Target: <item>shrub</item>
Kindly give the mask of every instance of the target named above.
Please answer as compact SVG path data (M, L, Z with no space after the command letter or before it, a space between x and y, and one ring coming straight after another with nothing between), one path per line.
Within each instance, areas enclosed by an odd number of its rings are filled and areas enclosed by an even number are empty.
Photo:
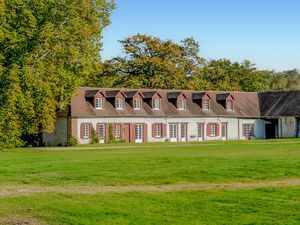
M95 144L99 143L96 131L92 126L91 135L91 139L90 144Z
M78 145L78 140L73 136L71 136L67 139L66 146L70 146L69 147Z

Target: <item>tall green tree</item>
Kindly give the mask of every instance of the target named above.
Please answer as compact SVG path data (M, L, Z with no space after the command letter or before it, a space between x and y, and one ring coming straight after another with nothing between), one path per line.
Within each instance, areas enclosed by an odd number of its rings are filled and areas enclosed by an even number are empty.
M191 77L197 68L201 64L203 60L199 55L199 45L191 38L185 39L179 45L169 40L161 40L161 39L146 35L137 34L137 35L130 37L120 41L123 49L124 55L123 57L117 57L110 60L105 63L104 72L99 77L97 82L98 86L103 86L103 82L108 79L113 80L112 86L136 88L154 88L175 89L188 88L189 77Z
M103 28L110 24L109 17L114 6L114 2L102 0L0 0L0 130L0 145L5 147L21 145L21 135L35 134L41 131L52 131L57 110L64 110L69 103L75 89L93 74L99 73L101 66L99 51L101 50L101 36Z

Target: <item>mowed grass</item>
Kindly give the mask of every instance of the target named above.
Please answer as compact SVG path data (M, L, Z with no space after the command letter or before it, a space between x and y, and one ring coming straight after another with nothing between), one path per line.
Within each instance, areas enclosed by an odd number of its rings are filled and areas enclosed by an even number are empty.
M210 225L219 224L283 224L293 225L300 224L300 188L263 188L265 189L248 190L222 191L197 191L162 193L150 193L140 192L88 195L65 195L52 193L29 196L4 198L0 196L0 222L15 222L12 224L85 224L89 225L102 224L188 224L192 225L199 224L206 224Z
M80 185L114 185L118 186L135 185L154 185L187 183L212 183L257 182L269 180L300 179L300 139L294 139L290 140L213 142L193 143L183 146L176 144L157 144L135 145L126 149L115 149L59 151L40 151L28 149L0 152L0 187L19 186L41 187L45 186L64 187ZM92 194L51 192L37 194L27 193L12 195L0 194L0 224L300 224L300 186L278 187L274 186L261 188L223 188L207 190L193 190L162 192L136 191Z
M215 183L224 182L266 180L282 179L300 177L300 141L296 139L285 142L257 142L253 141L235 142L220 142L197 144L192 144L187 146L167 145L140 146L139 148L118 149L71 151L52 151L22 150L0 153L0 184L28 184L51 185L86 184L121 185L158 184L167 184L185 182L211 182Z

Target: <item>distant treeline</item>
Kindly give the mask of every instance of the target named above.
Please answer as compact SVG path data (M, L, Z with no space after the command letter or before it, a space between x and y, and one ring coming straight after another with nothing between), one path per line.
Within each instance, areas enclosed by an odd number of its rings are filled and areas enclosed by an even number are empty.
M283 90L300 89L300 74L297 69L281 72L266 70L258 70L250 61L246 60L241 63L237 62L233 62L228 59L206 60L200 56L199 44L191 38L184 39L179 45L169 40L165 41L155 37L139 34L120 41L123 49L123 56L113 58L104 62L102 72L95 76L86 82L88 86L111 87L142 88L169 89L220 90L251 91L262 91Z

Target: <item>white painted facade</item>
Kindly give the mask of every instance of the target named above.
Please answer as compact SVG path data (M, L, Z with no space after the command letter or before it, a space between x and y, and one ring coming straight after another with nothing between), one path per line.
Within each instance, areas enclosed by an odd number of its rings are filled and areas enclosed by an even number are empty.
M199 141L198 136L198 123L204 124L203 141L214 140L222 140L221 129L222 129L221 124L223 123L227 124L227 136L226 140L243 140L247 138L243 136L243 129L242 131L243 124L253 124L255 128L256 119L243 119L224 117L182 117L178 118L174 117L157 117L153 118L145 117L111 117L107 118L104 117L100 118L77 118L77 132L76 136L80 144L85 144L89 143L90 139L82 139L80 136L80 127L82 123L91 123L95 130L97 123L110 123L114 124L119 123L124 123L147 124L147 138L148 142L155 142L174 141L178 142L193 141ZM159 123L166 124L166 138L158 138L152 137L152 123ZM218 136L212 137L207 135L207 124L214 123L219 124L220 131ZM170 124L177 124L177 140L170 140ZM187 124L187 135L186 139L181 139L180 135L181 133L181 124Z

